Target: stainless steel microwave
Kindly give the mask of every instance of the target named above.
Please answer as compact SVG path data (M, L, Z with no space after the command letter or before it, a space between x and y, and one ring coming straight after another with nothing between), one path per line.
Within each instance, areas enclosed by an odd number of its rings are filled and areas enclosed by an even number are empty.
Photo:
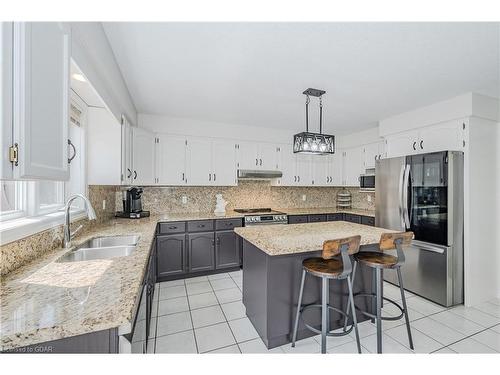
M375 174L364 174L359 176L360 188L362 190L369 191L373 191L375 188Z

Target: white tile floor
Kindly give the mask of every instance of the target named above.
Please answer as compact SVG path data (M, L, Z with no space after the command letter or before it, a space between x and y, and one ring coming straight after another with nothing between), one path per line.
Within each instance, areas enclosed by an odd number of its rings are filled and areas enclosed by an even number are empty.
M160 283L156 285L150 341L148 352L155 353L320 353L320 335L298 341L294 349L289 344L269 350L265 346L245 314L245 308L242 302L242 271L233 272ZM461 306L448 309L407 292L408 304L415 350L409 348L406 327L403 321L383 321L383 353L500 353L500 299L495 299L472 308ZM346 337L328 337L327 342L327 353L356 353L357 349L353 331ZM359 324L359 329L363 353L376 352L376 328L370 321ZM385 295L396 300L401 300L399 289L385 282L384 289ZM384 315L395 315L398 311L391 304L385 304Z

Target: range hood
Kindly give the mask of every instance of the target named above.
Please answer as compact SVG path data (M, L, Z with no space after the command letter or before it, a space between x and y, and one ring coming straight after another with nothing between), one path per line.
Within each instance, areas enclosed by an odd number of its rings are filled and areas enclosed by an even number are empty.
M238 179L268 179L281 178L282 176L282 172L280 171L268 170L252 170L238 169Z

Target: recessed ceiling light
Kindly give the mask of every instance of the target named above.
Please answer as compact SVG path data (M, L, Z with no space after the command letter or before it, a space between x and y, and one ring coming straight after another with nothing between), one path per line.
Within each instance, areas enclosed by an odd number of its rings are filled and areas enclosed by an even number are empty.
M81 82L85 82L87 81L85 77L81 74L77 73L75 73L72 75L73 79L74 79Z

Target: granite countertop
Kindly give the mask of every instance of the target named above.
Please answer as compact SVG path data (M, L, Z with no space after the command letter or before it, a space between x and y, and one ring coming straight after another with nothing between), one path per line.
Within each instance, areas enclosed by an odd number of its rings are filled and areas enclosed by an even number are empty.
M386 229L342 221L334 221L332 222L327 222L296 224L291 224L243 227L234 229L237 234L266 253L271 256L283 255L321 250L324 241L333 239L337 239L357 235L361 235L361 245L378 244L381 234L385 232L395 232Z
M112 328L119 328L120 334L129 334L147 264L157 223L162 222L239 218L245 215L228 210L223 217L212 213L172 213L156 215L138 220L114 219L77 236L71 249L59 248L4 276L1 281L0 351ZM320 248L324 239L332 237L331 231L339 231L337 238L353 234L352 229L374 235L378 238L383 230L344 222L330 222L309 224L237 228L239 234L270 254L316 250ZM130 256L70 263L55 262L62 256L90 238L98 236L123 235L141 235L136 248ZM368 215L357 210L343 211L333 209L282 209L288 214L305 214L347 212Z
M74 247L69 249L57 249L9 274L2 278L0 295L1 299L1 318L0 323L1 351L82 334L118 327L120 334L129 333L147 264L159 216L137 220L117 219L96 227L77 237L73 242ZM131 256L70 263L62 263L54 262L64 254L88 239L97 236L122 235L136 234L142 236Z

